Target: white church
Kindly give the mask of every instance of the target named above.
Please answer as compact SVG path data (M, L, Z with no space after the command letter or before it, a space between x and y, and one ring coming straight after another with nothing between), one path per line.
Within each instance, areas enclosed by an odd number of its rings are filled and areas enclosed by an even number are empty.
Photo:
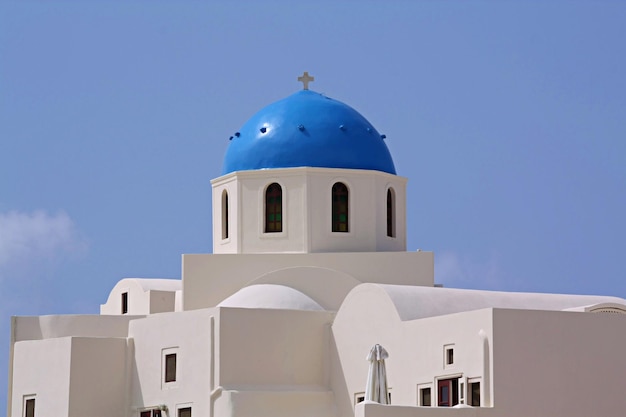
M497 292L435 287L433 252L406 250L406 178L398 176L383 136L365 118L347 104L307 89L312 78L306 73L300 77L305 88L260 110L231 137L220 177L213 180L213 254L182 255L182 280L126 278L116 284L97 315L60 315L12 318L7 416L12 417L460 417L476 416L617 417L626 415L626 300L617 297ZM386 351L386 391L377 399L366 398L370 365L366 357L377 343Z

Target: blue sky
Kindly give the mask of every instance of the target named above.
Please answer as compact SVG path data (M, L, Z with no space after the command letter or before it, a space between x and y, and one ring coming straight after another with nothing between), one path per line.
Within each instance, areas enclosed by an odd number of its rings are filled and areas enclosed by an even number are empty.
M210 180L218 176L229 136L259 109L302 88L295 78L305 70L316 77L310 88L353 106L385 135L399 175L408 177L408 248L435 251L437 282L453 287L626 296L626 273L623 264L626 227L626 3L617 1L405 1L319 2L83 1L19 1L0 0L0 357L0 375L6 375L11 315L96 313L115 283L123 277L180 277L181 253L211 253ZM6 378L0 376L0 407L6 402Z

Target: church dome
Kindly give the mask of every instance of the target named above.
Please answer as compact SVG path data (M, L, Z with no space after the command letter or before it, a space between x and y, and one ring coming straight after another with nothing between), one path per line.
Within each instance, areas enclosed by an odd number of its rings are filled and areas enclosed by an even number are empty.
M224 160L222 175L235 171L298 167L311 167L373 170L396 174L393 160L381 134L358 112L346 104L309 90L303 90L267 106L252 116L232 138Z

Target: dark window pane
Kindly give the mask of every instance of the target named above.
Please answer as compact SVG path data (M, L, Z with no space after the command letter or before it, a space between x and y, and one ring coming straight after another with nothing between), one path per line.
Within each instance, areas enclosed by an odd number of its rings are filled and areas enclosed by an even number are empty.
M25 417L34 417L35 415L35 400L34 398L32 399L27 399L25 403L25 414L24 412Z
M332 232L349 232L349 199L348 190L345 184L338 182L333 185L331 198L332 204Z
M186 407L188 408L182 408L178 410L178 417L191 417L191 407Z
M229 219L228 194L225 189L222 194L222 239L227 239L229 236Z
M268 233L282 232L282 189L278 183L271 183L266 190L265 201L265 224L264 231Z
M421 394L421 405L424 406L431 406L431 389L429 388L424 388L420 390Z
M165 382L171 382L176 381L176 354L167 354L165 357Z
M123 314L127 314L128 312L128 294L129 293L125 292L120 296L122 297L121 302L122 306L121 309L121 313Z
M446 350L446 364L448 364L449 365L454 363L454 349L450 348Z
M479 407L480 405L480 382L474 382L476 383L471 383L469 384L470 392L470 404L468 405Z
M387 236L391 237L395 237L395 207L394 197L392 189L388 189L387 192L387 219L386 217L387 223Z

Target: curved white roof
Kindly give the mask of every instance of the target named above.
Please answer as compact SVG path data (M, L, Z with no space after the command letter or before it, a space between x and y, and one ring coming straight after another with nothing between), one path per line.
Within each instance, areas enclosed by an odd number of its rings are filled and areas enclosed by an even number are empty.
M219 303L218 307L258 308L269 309L281 309L302 310L325 311L318 303L308 296L297 290L287 286L271 284L258 284L245 287Z
M612 303L626 306L626 300L617 297L580 295L505 292L446 288L376 284L363 284L379 286L386 292L402 320L409 320L449 314L486 308L503 308L537 310L563 310L603 303Z
M119 283L131 281L141 287L143 291L149 291L153 290L162 291L177 291L182 289L182 280L178 279L167 279L145 278L126 278L122 280Z

